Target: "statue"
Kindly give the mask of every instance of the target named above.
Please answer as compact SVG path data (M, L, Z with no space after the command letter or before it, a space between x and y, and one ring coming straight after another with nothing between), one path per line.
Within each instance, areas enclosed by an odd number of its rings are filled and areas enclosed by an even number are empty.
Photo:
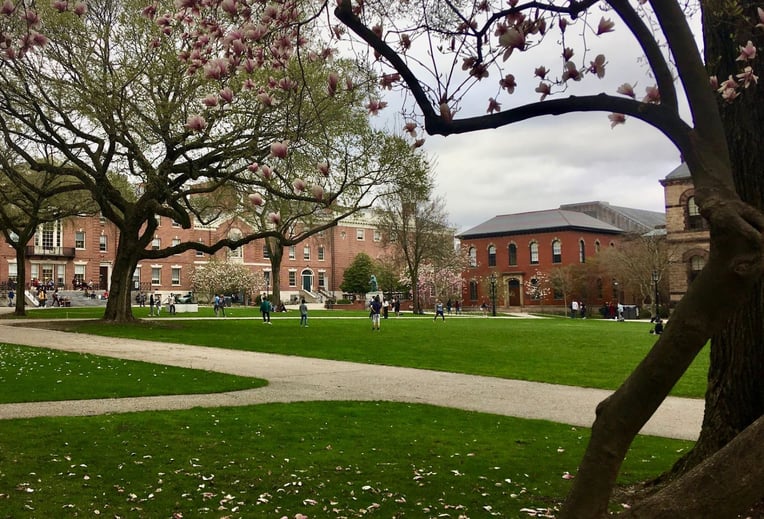
M370 291L373 292L377 292L378 290L378 285L376 276L373 273L370 278Z

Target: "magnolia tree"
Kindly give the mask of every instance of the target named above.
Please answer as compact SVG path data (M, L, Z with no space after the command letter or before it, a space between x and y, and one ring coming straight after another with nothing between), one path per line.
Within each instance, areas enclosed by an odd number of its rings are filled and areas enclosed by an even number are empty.
M718 104L750 96L757 79L754 68L757 46L749 41L728 41L726 51L738 65L726 79L709 77L681 3L675 0L536 2L451 2L411 1L391 6L390 2L341 0L334 13L350 31L373 49L383 84L407 90L427 133L447 135L503 126L540 116L582 112L604 112L612 126L622 125L630 116L641 120L665 135L676 147L691 170L696 200L710 226L711 252L708 262L672 315L671 324L623 385L599 406L589 445L562 511L562 517L602 517L607 513L609 497L628 446L708 340L722 329L761 279L764 216L757 208L743 202L736 191L727 137ZM721 512L734 515L761 498L763 418L743 427L734 439L706 457L697 466L624 515L651 517L668 516L716 517ZM655 81L639 96L633 78L624 78L616 91L600 93L595 82L608 71L607 52L592 51L616 29L629 33L645 55L645 63ZM708 1L708 14L720 18L722 11L735 20L720 20L720 27L749 27L739 33L754 37L754 26L764 25L764 12L749 1L728 10ZM509 67L517 56L551 46L558 50L538 56L539 63L524 76ZM487 113L478 116L460 115L461 103L472 93L482 97ZM528 84L539 95L536 102L514 104L512 95ZM685 119L680 109L680 97L687 101L690 117ZM416 133L416 120L410 119L406 126ZM579 96L565 95L575 84ZM491 96L477 86L490 84ZM574 41L578 35L585 36L581 44Z
M553 286L553 279L547 274L537 269L524 283L525 292L531 301L535 301L543 307L543 302L552 294Z
M191 274L191 281L193 288L196 293L206 294L208 300L212 300L215 294L235 294L242 293L249 298L265 289L265 278L261 272L256 272L242 264L213 258L208 262L195 268Z
M452 254L445 254L427 261L420 266L418 271L419 275L417 285L420 296L428 297L430 305L437 299L444 301L461 297L465 282L462 275L470 262L466 252L454 249ZM409 283L408 279L404 278L404 282Z

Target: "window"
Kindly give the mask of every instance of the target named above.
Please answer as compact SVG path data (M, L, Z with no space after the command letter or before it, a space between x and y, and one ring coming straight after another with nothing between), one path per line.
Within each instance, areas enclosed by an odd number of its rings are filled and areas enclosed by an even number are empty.
M105 252L108 250L107 245L107 236L103 235L99 235L99 251L101 252Z
M689 267L688 284L692 283L698 276L705 265L705 259L701 256L694 256L690 258Z
M161 241L160 239L155 237L152 241L152 250L159 250L161 247Z
M470 247L469 250L469 266L472 267L477 267L476 247Z
M319 246L318 249L318 260L320 261L324 261L324 248L323 246Z
M585 263L585 257L586 259L585 250L585 243L583 239L579 240L579 262L581 263Z
M102 212L99 212L99 218L101 225L104 225L106 221L106 219Z
M687 220L686 228L689 230L702 230L706 227L704 218L700 215L700 210L695 201L695 196L688 197L686 209L687 213Z
M325 290L326 288L326 279L325 272L319 271L318 274L318 287Z
M296 271L289 271L288 274L288 283L290 287L295 287L296 285Z
M156 221L157 227L160 227L161 225L161 216L157 215L155 215L155 219Z
M356 239L360 241L361 241L365 239L365 230L361 228L357 229L356 230Z
M530 252L530 263L533 264L538 264L539 262L539 250L538 243L536 242L531 242L529 246Z
M266 288L266 292L271 283L271 271L263 271L264 280Z
M555 300L561 300L564 298L563 293L563 291L558 287L554 287L553 290L553 296Z
M202 257L204 256L204 252L200 250L196 250L195 256L198 257ZM202 240L201 237L198 241L199 244L204 244L203 238Z
M85 281L85 265L77 264L74 267L74 278L78 285L82 285Z
M13 281L15 284L18 280L18 273L17 264L15 263L9 263L8 268L9 266L9 280Z
M311 257L310 250L310 246L304 246L303 252L303 256L304 260L310 260L310 255Z
M239 259L243 258L243 249L242 247L238 247L233 249L228 249L227 257L230 258L239 258Z
M140 267L136 267L136 268L133 273L132 278L133 286L135 290L139 290L141 289L140 282Z
M173 238L171 243L173 247L176 246L180 245L181 241L180 238L176 238L178 237L174 238Z
M175 286L177 286L181 284L181 268L179 267L172 267L171 270L171 284Z
M76 232L75 233L75 248L78 249L85 249L85 232L83 231L78 231Z
M161 267L152 267L151 272L151 281L152 285L161 285Z
M496 248L493 244L488 247L488 266L491 267L495 267L496 265Z
M172 220L172 227L181 227L181 225L177 222L174 220Z
M270 258L270 253L267 244L263 244L263 258L267 259Z
M375 229L373 233L373 241L376 242L380 242L381 240L381 233L379 230Z
M290 246L288 250L288 258L291 260L295 260L296 258L296 248L293 244L293 246Z
M558 238L552 241L552 263L562 263L561 250L561 242Z
M516 244L512 243L510 243L508 247L509 265L513 266L517 265L517 248Z
M475 301L478 299L478 285L477 281L473 280L471 280L469 284L470 298L470 300Z
M596 240L595 243L595 252L597 255L600 251L600 247L601 247L599 240Z

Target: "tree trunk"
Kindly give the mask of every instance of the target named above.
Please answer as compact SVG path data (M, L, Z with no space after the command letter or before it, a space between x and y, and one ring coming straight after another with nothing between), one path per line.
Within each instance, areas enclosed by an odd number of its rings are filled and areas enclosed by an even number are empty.
M16 297L14 315L18 317L22 317L26 316L25 308L26 308L25 294L26 290L26 242L22 242L24 243L14 250L16 253L17 267Z
M138 262L138 252L141 250L137 233L120 232L119 241L111 277L111 284L106 308L103 319L107 321L120 322L130 322L135 320L132 313L131 290L132 276Z
M738 307L724 329L712 338L708 388L706 395L706 408L701 434L694 448L674 468L672 476L679 474L701 462L725 445L764 413L764 287L760 280ZM760 85L747 88L732 103L720 102L720 111L724 124L731 157L733 177L737 191L742 200L759 209L764 208L764 149L759 145L764 131L764 91ZM743 65L737 59L740 47L750 39L760 48L764 42L763 31L754 27L757 19L756 6L761 3L750 0L742 0L738 3L744 10L744 16L737 16L704 1L703 23L706 60L710 74L715 75L721 80L738 74ZM764 58L759 52L752 69L760 74L764 65Z
M270 259L271 267L272 269L271 274L272 296L270 300L273 305L277 305L281 302L280 289L280 270L283 258L283 253L284 249L282 244L277 240L273 240L275 243L271 246L269 239Z

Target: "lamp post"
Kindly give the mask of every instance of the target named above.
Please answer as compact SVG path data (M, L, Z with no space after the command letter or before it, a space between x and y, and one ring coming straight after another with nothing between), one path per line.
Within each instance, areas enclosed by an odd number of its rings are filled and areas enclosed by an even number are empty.
M490 279L491 298L492 302L492 316L496 316L496 284L497 282L495 274L496 273L492 273Z
M657 270L652 270L652 279L654 286L654 299L653 303L654 309L654 317L657 321L659 308L658 303L658 299L659 295L658 288L659 274Z

